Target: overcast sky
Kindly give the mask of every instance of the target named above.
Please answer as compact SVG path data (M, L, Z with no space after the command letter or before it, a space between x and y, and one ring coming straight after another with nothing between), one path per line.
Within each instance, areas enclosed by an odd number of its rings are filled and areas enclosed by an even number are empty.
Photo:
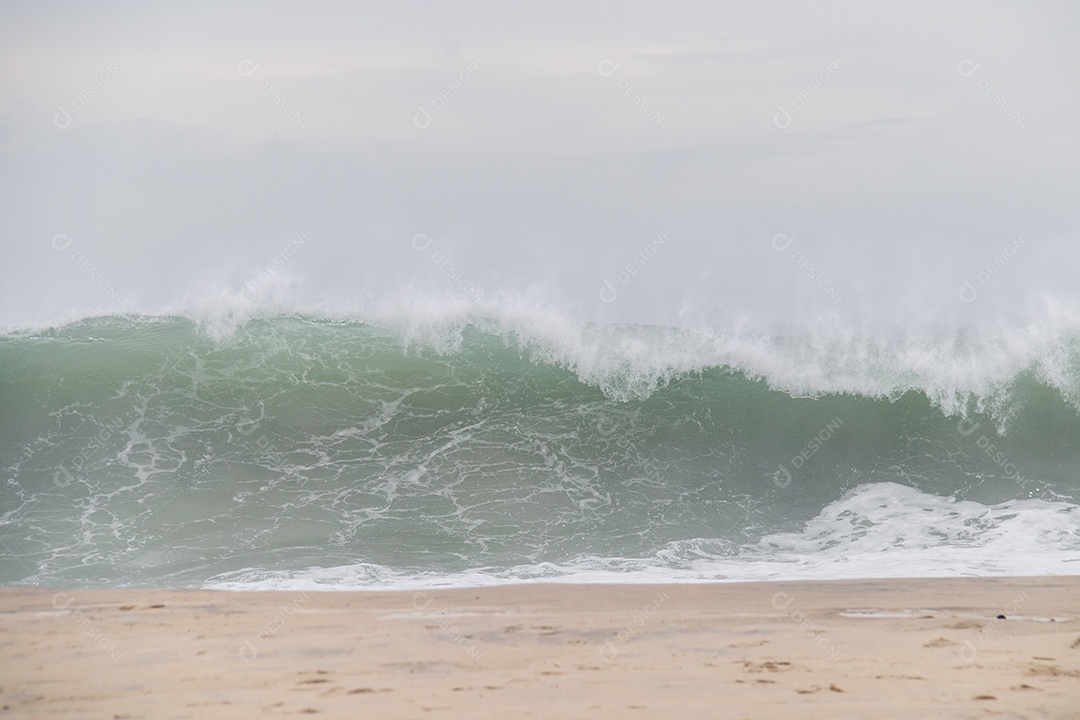
M1080 260L1080 92L1080 4L1073 2L576 3L539 0L519 3L147 3L4 3L0 15L0 323L7 327L94 312L191 310L279 302L285 307L368 307L405 302L547 302L585 320L728 323L735 315L808 311L877 318L995 313L1039 297L1075 301Z

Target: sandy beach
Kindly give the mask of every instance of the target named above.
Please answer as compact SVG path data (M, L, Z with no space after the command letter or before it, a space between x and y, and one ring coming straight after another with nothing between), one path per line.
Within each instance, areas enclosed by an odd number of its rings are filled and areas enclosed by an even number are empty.
M349 718L614 718L637 717L702 718L1080 718L1080 577L1037 578L904 580L692 585L528 585L417 592L235 592L152 590L63 590L11 587L0 590L0 705L9 717L222 718L304 715Z

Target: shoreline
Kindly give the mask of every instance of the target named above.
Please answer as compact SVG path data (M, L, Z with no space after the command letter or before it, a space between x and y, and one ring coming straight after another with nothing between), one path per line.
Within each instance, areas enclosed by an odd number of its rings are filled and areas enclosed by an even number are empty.
M0 706L15 716L196 717L223 718L300 714L334 717L607 717L674 711L679 718L716 717L720 700L724 717L815 718L1076 717L1080 704L1080 576L786 581L637 585L522 584L431 590L296 591L175 590L134 588L77 590L18 586L0 587Z

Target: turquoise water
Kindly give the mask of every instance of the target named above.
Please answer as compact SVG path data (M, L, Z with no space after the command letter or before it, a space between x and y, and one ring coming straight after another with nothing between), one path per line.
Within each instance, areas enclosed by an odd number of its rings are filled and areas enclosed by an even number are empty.
M184 318L108 317L0 338L0 581L7 584L345 588L483 584L525 579L634 581L1048 573L1080 571L1080 389L1075 341L1060 338L1049 352L987 359L982 347L954 345L932 363L884 348L825 350L794 338L706 337L672 329L624 326L585 328L568 340L510 331L477 321L431 337L355 321L276 315L250 321L223 336Z

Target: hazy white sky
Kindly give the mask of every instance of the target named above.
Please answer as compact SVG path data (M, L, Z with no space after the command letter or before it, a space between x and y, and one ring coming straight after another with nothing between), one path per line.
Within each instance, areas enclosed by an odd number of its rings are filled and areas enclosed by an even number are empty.
M1034 295L1075 298L1080 259L1080 133L1080 5L1074 2L576 3L539 0L520 3L243 3L6 3L0 16L0 326L130 308L150 312L278 301L290 307L394 304L402 297L438 302L538 297L589 320L720 322L736 314L795 308L874 316L990 312ZM963 301L968 282L979 300Z

